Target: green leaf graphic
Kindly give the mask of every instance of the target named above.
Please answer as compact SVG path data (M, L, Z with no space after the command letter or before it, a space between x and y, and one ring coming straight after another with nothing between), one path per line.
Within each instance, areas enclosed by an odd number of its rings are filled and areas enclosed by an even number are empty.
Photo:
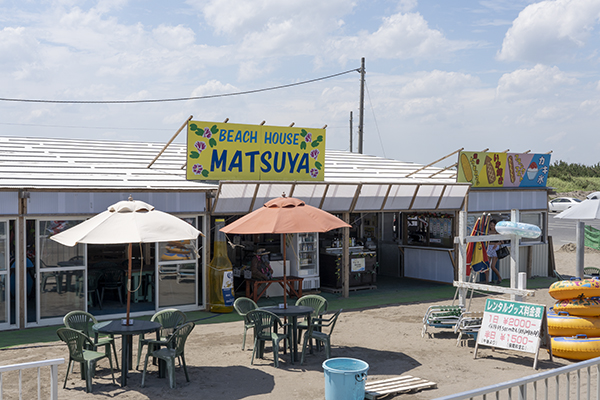
M314 148L319 146L320 142L316 141L315 141L311 143L311 146Z
M199 158L199 153L195 151L191 151L190 155L189 157L193 159L195 159Z
M197 125L195 124L190 124L190 130L195 131L199 130L198 129Z
M304 129L302 129L300 134L301 134L302 137L305 137L306 136L308 132Z
M216 146L217 144L216 140L214 138L210 138L209 140L209 144L211 148Z
M210 130L212 130L210 131L214 134L217 134L219 130L218 129L216 125L213 125Z
M315 167L319 170L321 170L322 166L323 165L319 162L315 162Z
M321 135L319 135L316 140L320 142L323 141L323 136Z
M300 144L300 148L303 150L307 149L306 148L306 142L303 142Z
M201 176L208 177L209 173L208 170L204 169L206 170L203 170L201 174L203 175Z

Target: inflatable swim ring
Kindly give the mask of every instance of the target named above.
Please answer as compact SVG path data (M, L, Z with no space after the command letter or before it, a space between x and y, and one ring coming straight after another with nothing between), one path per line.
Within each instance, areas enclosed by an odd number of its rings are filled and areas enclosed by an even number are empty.
M590 338L583 335L579 335L575 337L553 337L551 340L552 351L553 355L558 357L575 360L587 360L600 356L600 338Z
M590 337L600 337L600 317L582 317L572 316L565 312L559 312L558 315L550 311L547 313L548 331L551 336L560 336L571 337L580 334L584 334Z
M585 279L581 280L559 281L552 284L549 289L549 293L554 299L559 300L577 299L587 297L600 297L600 280L596 279Z
M190 254L172 253L163 253L161 256L161 260L164 261L178 261L187 260L191 259Z
M556 313L562 312L566 312L570 315L575 316L583 316L596 317L600 316L600 298L583 298L579 299L575 299L561 300L554 305L554 309ZM564 336L573 336L571 335L561 335Z
M535 225L524 223L508 221L499 221L495 227L497 232L501 234L508 235L516 235L521 237L530 238L538 238L541 234L541 229Z
M186 248L179 247L175 246L166 246L166 248L165 248L168 253L175 253L188 254L192 251L190 249Z

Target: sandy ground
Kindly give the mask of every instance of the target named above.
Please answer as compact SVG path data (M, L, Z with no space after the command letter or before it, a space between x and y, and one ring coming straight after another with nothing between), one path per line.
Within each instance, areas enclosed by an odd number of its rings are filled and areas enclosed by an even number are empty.
M436 382L438 387L412 394L400 394L386 399L428 399L507 381L572 363L556 357L552 363L545 349L540 352L538 372L532 368L534 358L533 354L480 347L477 359L473 359L474 341L456 347L456 336L451 330L429 329L433 336L421 337L422 319L430 303L417 303L346 312L341 314L333 336L332 357L355 357L370 364L369 380L378 380L403 375L411 375ZM168 380L157 378L157 368L152 365L146 379L146 388L141 387L141 372L130 371L128 387L122 388L112 383L106 359L99 363L92 394L85 394L85 382L79 379L78 369L69 375L66 389L62 388L66 371L66 363L59 368L59 398L66 399L101 397L124 399L163 399L186 398L223 399L323 399L325 385L322 364L325 359L324 351L308 355L306 365L290 364L289 354L280 354L280 369L273 368L273 353L266 352L265 357L250 365L251 350L241 350L243 328L241 322L226 323L196 326L187 343L186 356L191 382L186 382L182 369L177 369L177 389L169 389ZM0 351L2 365L63 357L68 358L67 349L61 342L34 346ZM575 252L562 249L555 253L558 272L573 276L575 268ZM24 398L35 398L37 394L37 373L33 371L23 375ZM550 306L555 303L545 290L538 290L530 302ZM600 266L600 252L586 253L586 266ZM4 374L4 395L8 396L17 376ZM474 298L471 310L483 310L485 297ZM47 392L49 371L42 370L43 382L42 393ZM121 371L115 373L118 381Z

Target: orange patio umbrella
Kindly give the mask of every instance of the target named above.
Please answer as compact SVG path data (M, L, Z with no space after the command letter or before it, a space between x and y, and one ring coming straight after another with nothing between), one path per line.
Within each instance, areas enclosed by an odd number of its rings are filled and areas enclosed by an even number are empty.
M287 289L287 284L285 263L286 257L286 234L291 233L326 232L335 229L352 226L333 215L318 208L305 204L303 200L284 196L270 200L262 207L250 213L221 229L223 233L242 234L283 234L284 284L284 307L287 307L286 297Z

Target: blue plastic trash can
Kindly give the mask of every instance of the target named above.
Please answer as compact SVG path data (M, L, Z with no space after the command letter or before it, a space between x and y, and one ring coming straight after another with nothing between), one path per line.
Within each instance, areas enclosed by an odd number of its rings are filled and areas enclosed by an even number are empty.
M323 362L325 378L325 400L363 400L365 396L365 386L369 365L365 362L361 360L350 358L332 358Z

